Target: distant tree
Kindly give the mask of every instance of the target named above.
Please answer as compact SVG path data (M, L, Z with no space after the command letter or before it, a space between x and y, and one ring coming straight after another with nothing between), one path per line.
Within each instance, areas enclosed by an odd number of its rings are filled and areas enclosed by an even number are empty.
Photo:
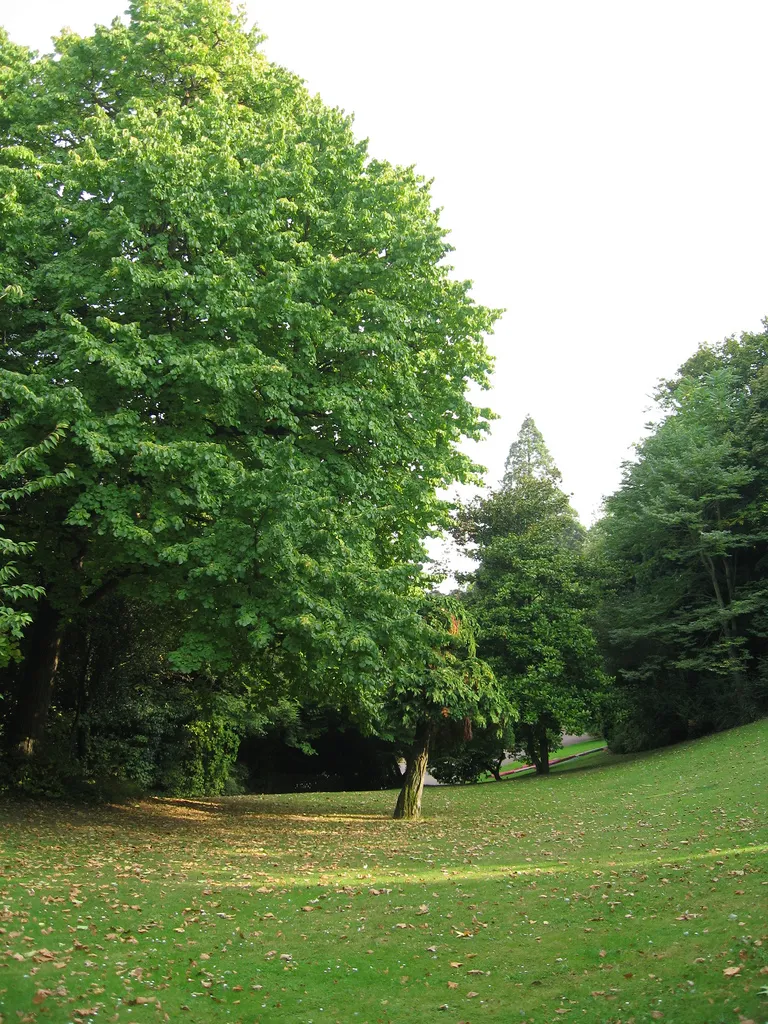
M404 730L412 738L407 750L403 782L394 813L394 818L414 818L420 816L422 796L431 745L436 736L451 723L460 723L466 739L470 738L473 722L479 726L501 721L510 708L488 665L477 657L474 622L463 603L454 597L434 593L427 598L422 611L423 626L421 660L413 665L411 672L396 679L390 696L389 713L401 735Z
M701 348L681 369L676 378L661 385L656 397L665 419L637 448L637 460L626 465L622 487L606 501L604 518L595 529L595 548L612 568L612 582L601 609L601 635L618 684L606 718L607 736L616 749L641 749L749 720L768 710L767 644L768 622L768 461L768 332Z
M508 753L514 750L516 743L514 731L514 717L509 711L499 722L480 727L473 725L471 738L467 738L463 729L441 731L430 754L429 771L439 782L450 784L478 782L485 774L491 775L497 782L502 780L501 770Z
M559 484L560 474L533 420L527 416L510 451L501 487L469 508L461 528L464 538L474 543L478 568L470 575L467 602L479 624L478 653L491 667L519 714L514 736L541 774L549 771L549 752L564 731L582 729L592 720L606 682L597 645L588 617L593 593L589 566L583 555L584 531Z
M544 441L543 436L530 415L527 415L523 421L516 441L511 444L506 461L502 487L519 487L523 481L533 480L548 481L552 484L560 484L561 475Z
M287 678L340 703L359 688L382 691L393 668L410 655L402 624L419 598L423 538L448 518L437 489L476 474L456 442L481 435L487 418L467 397L469 381L485 386L491 364L482 339L496 315L472 303L467 285L449 278L448 247L425 182L411 171L374 160L352 134L350 119L309 95L298 78L269 63L226 0L133 0L129 25L117 21L84 39L64 30L55 55L38 58L0 33L0 292L4 296L0 391L8 451L33 449L56 422L70 425L39 466L58 486L26 493L23 471L12 485L21 494L4 521L7 543L29 552L30 584L43 593L24 613L32 616L23 665L5 685L14 698L13 743L29 754L42 737L57 678L62 637L69 624L79 629L98 602L116 593L170 611L184 627L170 658L175 672L219 677L242 669L279 690Z

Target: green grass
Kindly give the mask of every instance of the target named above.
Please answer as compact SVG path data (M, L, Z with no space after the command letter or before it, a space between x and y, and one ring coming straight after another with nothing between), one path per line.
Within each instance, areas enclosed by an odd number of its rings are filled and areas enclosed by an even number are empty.
M565 1021L690 1024L768 1020L768 922L767 721L701 741L579 770L491 785L429 789L425 794L425 820L414 824L391 821L394 793L261 796L215 800L158 800L93 810L46 806L6 806L0 813L2 848L0 891L0 1011L6 1022L161 1021L321 1024L533 1022Z

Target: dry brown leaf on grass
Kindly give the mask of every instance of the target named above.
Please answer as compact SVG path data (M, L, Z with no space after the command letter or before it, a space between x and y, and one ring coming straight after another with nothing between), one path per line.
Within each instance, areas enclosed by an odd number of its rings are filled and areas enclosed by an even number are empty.
M471 991L467 993L467 998L473 998L478 996L480 994L477 992Z
M459 987L457 982L449 981L446 986L450 989L456 989Z
M736 966L734 967L730 967L723 969L723 974L727 977L732 977L738 975L742 969L741 966Z

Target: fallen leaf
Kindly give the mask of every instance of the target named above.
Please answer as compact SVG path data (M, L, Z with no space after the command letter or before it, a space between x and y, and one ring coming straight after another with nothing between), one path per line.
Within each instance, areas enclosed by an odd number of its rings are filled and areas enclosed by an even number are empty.
M740 966L736 966L723 969L723 974L727 977L732 977L738 975L743 968Z
M446 986L450 989L457 989L459 986L457 982L449 981Z
M467 993L467 998L473 998L478 996L480 994L477 992L471 991Z

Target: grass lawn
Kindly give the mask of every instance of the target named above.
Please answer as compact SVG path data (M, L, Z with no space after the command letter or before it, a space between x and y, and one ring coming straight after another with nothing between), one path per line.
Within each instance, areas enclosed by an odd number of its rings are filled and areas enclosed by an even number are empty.
M20 805L0 809L0 1016L10 1022L162 1021L318 1024L544 1022L711 1024L768 1021L768 721L639 757L613 757L599 765L483 786L429 789L425 794L425 820L409 824L390 820L395 793L260 796L217 800L150 800L134 806L93 809Z

